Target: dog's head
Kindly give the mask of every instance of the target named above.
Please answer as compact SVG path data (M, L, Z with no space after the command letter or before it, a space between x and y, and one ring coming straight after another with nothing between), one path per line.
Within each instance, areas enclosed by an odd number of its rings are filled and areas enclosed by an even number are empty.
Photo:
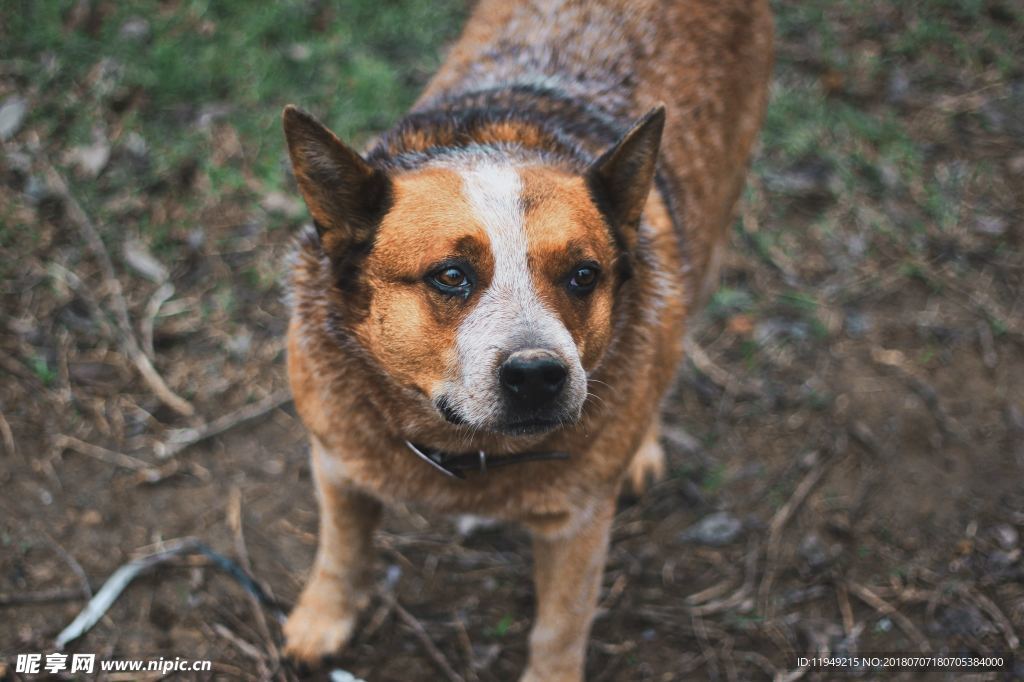
M345 298L344 324L393 380L427 398L442 418L473 430L512 435L544 432L579 419L588 391L588 373L600 363L612 337L614 304L620 285L628 275L627 261L653 179L665 112L660 106L642 119L585 172L572 172L550 165L528 165L482 159L428 163L410 171L388 172L372 166L313 118L290 106L284 112L284 126L296 179L319 232L321 247L331 264L333 281Z

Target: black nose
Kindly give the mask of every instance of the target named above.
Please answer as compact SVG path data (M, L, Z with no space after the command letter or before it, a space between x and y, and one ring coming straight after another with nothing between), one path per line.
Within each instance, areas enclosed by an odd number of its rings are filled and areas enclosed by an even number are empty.
M565 364L549 351L537 350L527 350L514 352L499 368L499 379L507 395L517 402L530 406L539 406L551 400L560 393L565 383L567 372Z

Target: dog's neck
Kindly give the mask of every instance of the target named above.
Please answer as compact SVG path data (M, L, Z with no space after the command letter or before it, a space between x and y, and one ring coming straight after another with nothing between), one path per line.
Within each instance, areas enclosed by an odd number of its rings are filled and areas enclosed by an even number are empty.
M484 449L463 453L451 453L433 449L408 441L404 442L412 453L436 469L439 473L452 478L465 479L467 473L484 475L491 469L529 462L540 461L567 460L571 457L568 453L555 451L549 452L526 452L514 453L496 457L489 456Z

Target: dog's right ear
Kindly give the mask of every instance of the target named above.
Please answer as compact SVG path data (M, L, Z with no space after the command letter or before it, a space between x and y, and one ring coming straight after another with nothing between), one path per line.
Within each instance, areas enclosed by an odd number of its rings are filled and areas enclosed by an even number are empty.
M324 251L333 258L339 258L352 249L366 249L372 244L374 229L390 205L391 181L384 172L371 166L356 152L346 145L331 131L310 115L289 104L283 111L283 125L295 178L318 230Z

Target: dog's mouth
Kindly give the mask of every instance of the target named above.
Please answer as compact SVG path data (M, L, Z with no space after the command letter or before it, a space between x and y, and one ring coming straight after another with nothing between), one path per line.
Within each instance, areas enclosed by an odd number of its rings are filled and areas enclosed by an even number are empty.
M499 424L496 430L506 435L518 436L539 434L548 432L567 424L566 420L558 418L532 418L534 419L511 421Z
M445 396L442 396L434 402L434 406L446 421L454 425L463 426L468 425L468 421L452 406Z
M478 431L488 431L509 436L522 436L542 434L573 423L577 419L561 413L539 414L524 416L511 415L487 424L475 424L463 416L446 398L442 397L434 401L434 407L443 419L450 424L457 426L468 427Z

